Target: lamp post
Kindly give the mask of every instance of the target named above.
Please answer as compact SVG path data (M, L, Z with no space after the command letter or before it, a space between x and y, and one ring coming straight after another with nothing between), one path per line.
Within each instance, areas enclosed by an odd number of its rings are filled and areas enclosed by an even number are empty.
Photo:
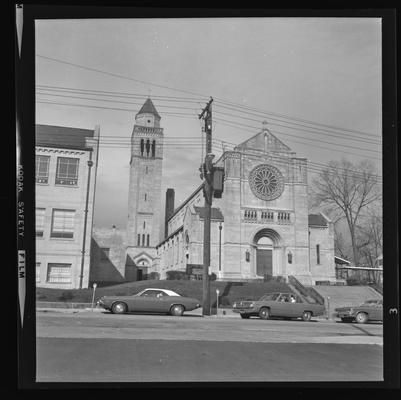
M95 293L97 285L95 282L93 285L93 289L92 304L92 313L93 311L93 307L95 295Z
M219 298L219 293L220 293L219 289L216 289L216 316L218 316Z

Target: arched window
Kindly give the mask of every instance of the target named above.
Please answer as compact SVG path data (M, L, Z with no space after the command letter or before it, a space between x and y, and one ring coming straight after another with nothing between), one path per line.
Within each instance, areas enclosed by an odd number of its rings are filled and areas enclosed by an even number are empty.
M150 245L150 236L151 235L147 234L147 247L151 246Z
M144 230L146 226L146 222L144 220L143 224L143 228Z
M142 246L145 246L145 234L142 234Z
M140 246L140 234L138 234L137 237L137 246Z
M144 148L144 139L141 139L140 146L141 156L143 156Z
M146 142L146 149L147 157L149 157L150 147L150 142L148 139Z
M154 139L152 142L152 158L156 157L155 156L155 151L156 143Z

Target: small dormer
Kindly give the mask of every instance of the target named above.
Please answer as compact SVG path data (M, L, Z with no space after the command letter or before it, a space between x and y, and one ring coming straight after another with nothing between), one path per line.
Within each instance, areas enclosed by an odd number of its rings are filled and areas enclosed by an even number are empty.
M135 117L135 121L136 125L141 126L153 128L160 128L160 120L161 118L156 109L153 103L149 97L145 102L140 110Z

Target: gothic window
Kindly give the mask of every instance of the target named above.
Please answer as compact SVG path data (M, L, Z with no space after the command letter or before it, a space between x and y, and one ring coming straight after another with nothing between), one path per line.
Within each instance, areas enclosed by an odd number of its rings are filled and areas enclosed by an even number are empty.
M143 156L144 150L144 139L141 139L140 145L141 155L142 156Z
M155 149L156 143L154 139L152 142L152 158L156 157L155 156Z
M147 234L147 247L151 246L150 245L150 236L151 235Z
M140 246L140 234L138 234L137 237L137 246Z
M145 192L144 197L145 203L147 200L147 195Z
M150 147L150 142L148 139L146 142L146 149L147 157L149 157Z
M142 246L145 246L145 234L142 234Z
M320 246L318 243L316 246L316 252L317 264L320 264Z
M143 228L144 230L146 226L146 222L144 220L143 224Z
M252 191L257 198L264 200L271 200L275 199L281 195L284 190L284 178L279 169L273 166L266 164L261 164L252 170L249 175L249 184Z

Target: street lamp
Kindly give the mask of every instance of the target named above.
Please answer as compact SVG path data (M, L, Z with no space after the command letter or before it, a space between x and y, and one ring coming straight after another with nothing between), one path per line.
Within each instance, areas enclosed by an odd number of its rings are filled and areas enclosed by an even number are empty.
M219 289L216 289L216 300L217 298L216 303L216 316L218 316L219 299L219 293L220 293Z
M93 307L95 295L95 293L97 285L96 283L93 283L93 292L92 301L92 305L91 309L92 307L92 313L93 311Z

